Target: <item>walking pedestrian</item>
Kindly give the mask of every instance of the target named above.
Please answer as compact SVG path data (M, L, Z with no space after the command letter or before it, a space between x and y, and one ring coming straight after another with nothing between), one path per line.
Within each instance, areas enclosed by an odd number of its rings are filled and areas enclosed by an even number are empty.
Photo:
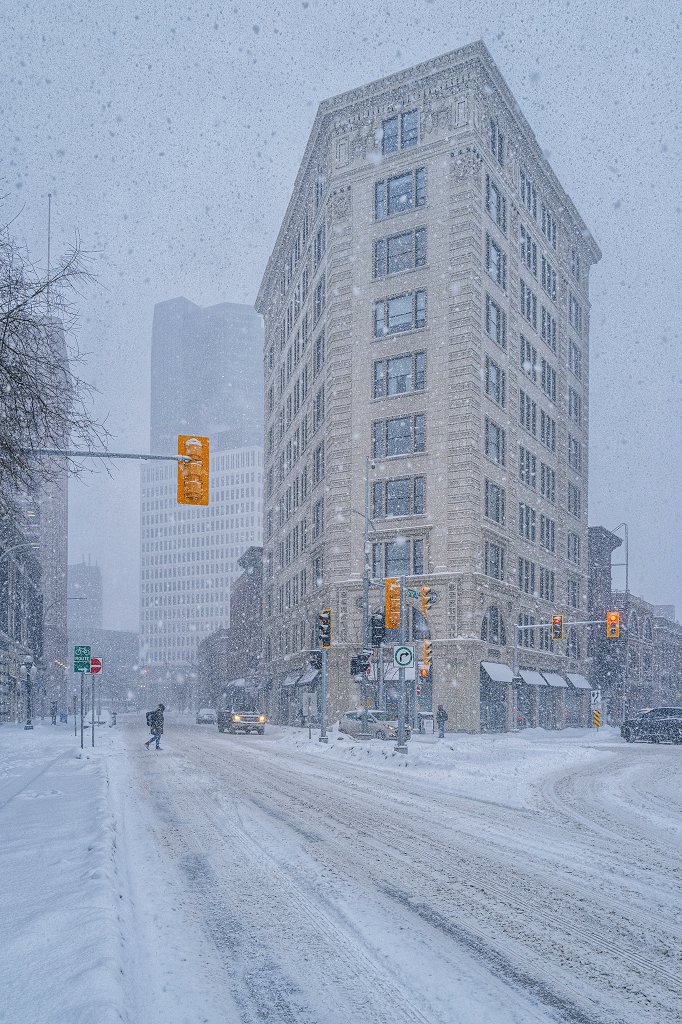
M156 749L160 750L160 739L163 732L165 706L161 702L155 711L147 712L147 724L149 725L151 733L150 739L144 744L148 750L151 743L155 741Z
M50 705L51 724L56 724L57 712L58 706L56 701L52 701Z
M448 719L448 715L443 706L439 704L437 710L436 719L438 726L438 734L439 738L445 738L445 724Z

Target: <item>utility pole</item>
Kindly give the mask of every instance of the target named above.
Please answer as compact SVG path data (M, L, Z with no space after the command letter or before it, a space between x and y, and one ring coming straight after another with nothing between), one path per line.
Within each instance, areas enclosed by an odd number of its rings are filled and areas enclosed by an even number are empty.
M322 649L321 654L321 672L320 695L320 731L319 742L324 743L328 743L328 739L326 731L327 703L327 676L328 666L327 661L328 657L328 653L327 649Z
M380 710L385 710L384 679L384 645L382 641L379 646L378 651L377 676L378 686L378 705Z
M81 749L83 749L84 743L84 735L83 731L84 727L84 672L80 672L80 743Z
M91 674L91 721L92 739L91 744L94 749L95 743L95 676Z
M399 666L399 708L398 731L398 742L395 748L397 752L407 752L406 735L406 683L404 666ZM405 577L401 576L399 581L400 587L400 645L404 646L406 639L406 622Z

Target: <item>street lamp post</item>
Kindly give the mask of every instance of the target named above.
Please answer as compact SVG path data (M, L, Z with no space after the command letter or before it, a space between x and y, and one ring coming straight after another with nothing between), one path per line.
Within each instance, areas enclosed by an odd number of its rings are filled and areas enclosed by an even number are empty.
M24 660L24 665L21 669L25 675L26 689L26 723L24 727L25 730L33 730L32 717L32 706L31 702L32 692L32 685L35 681L37 673L36 667L33 663L33 658L29 655Z

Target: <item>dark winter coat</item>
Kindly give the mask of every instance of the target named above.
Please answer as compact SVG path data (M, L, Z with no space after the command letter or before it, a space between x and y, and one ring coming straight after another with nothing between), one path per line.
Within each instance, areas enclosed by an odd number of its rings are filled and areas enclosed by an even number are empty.
M160 709L156 709L151 716L151 726L150 724L151 733L160 735L163 734L164 714Z
M443 709L438 709L436 716L436 721L439 726L444 724L448 720L448 716L447 712Z

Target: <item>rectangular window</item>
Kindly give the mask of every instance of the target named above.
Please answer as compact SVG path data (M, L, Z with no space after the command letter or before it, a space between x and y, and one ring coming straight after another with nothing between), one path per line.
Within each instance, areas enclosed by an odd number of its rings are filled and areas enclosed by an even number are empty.
M506 289L506 256L500 248L489 235L486 235L486 269L488 274L503 290Z
M539 575L539 589L541 598L550 601L555 601L555 573L549 569L541 567Z
M314 356L313 361L314 371L316 375L320 372L324 363L325 355L325 334L323 330L316 340L314 348Z
M579 585L577 580L569 578L567 582L567 603L572 608L579 608Z
M318 391L315 397L313 405L313 430L315 430L324 422L325 414L325 407L324 384Z
M525 503L519 503L519 518L518 523L519 531L519 535L531 543L535 543L536 537L536 511Z
M580 564L581 556L581 544L580 537L569 531L567 539L567 553L569 561L575 564Z
M580 518L581 514L582 499L581 490L573 484L569 482L568 487L568 499L567 504L568 508L568 512L577 518Z
M531 648L535 648L535 628L528 628L536 626L535 617L525 613L521 613L518 618L518 625L522 627L519 634L520 638L519 642L522 647Z
M504 572L505 552L503 546L497 543L490 541L485 541L485 574L490 577L499 580L504 580Z
M389 299L376 302L374 308L374 337L383 337L387 335L404 332L425 326L426 320L426 292L421 290L413 293L406 293Z
M537 378L537 350L522 334L520 337L520 368L534 383Z
M582 380L582 353L580 347L570 338L568 347L569 349L569 368L578 379Z
M418 352L410 355L400 356L392 359L376 361L374 367L373 398L378 398L386 396L390 397L425 390L425 370L426 356L425 352Z
M556 421L541 409L540 422L540 434L541 442L552 452L556 451Z
M557 225L554 217L549 208L542 204L541 209L541 224L542 232L548 240L551 246L555 249L557 248Z
M543 358L541 368L541 383L542 389L552 402L556 402L556 371L547 360Z
M485 386L486 394L501 407L504 408L506 404L506 373L493 360L486 356L485 365Z
M381 481L375 481L373 485L373 518L390 517L403 517L423 514L425 509L425 478L421 476Z
M400 149L410 148L418 144L418 112L414 110L384 120L382 124L382 151L384 155L396 152Z
M578 302L573 294L569 292L569 322L579 336L582 332L583 323L582 314L582 307Z
M490 176L486 173L486 211L502 232L506 234L506 200L498 186Z
M425 418L423 414L418 414L411 416L401 417L373 423L373 457L378 458L398 456L423 452L425 448Z
M541 308L541 336L550 349L556 353L557 341L557 324L556 320L547 310L543 305Z
M383 239L377 240L374 244L374 258L373 265L375 278L381 278L385 276L426 265L426 257L427 235L426 228L422 228Z
M535 186L525 170L521 169L520 174L520 190L522 202L535 221L537 219L537 194Z
M404 538L383 544L373 544L373 563L374 575L378 577L398 577L402 575L419 574L423 573L423 539L410 541Z
M312 531L313 539L319 538L324 533L324 499L320 498L315 503L313 507L313 518Z
M325 278L323 276L318 283L315 289L314 298L314 321L317 322L321 316L325 306L326 297Z
M532 274L537 278L537 245L532 236L529 230L522 225L520 228L520 252L521 260Z
M326 235L324 221L320 226L315 236L313 252L314 256L314 268L316 271L320 264L326 248Z
M556 271L550 262L543 256L542 259L542 287L552 300L556 300L557 288L557 276Z
M486 479L485 484L485 516L500 525L504 525L505 521L505 490L499 485Z
M554 505L556 499L556 474L554 470L541 462L541 496Z
M569 434L568 441L568 461L571 468L578 472L582 472L582 446L580 440Z
M490 145L492 153L496 158L501 167L504 165L505 153L505 137L500 131L497 123L494 119L490 119Z
M534 436L536 433L536 404L524 390L519 390L519 422L522 427Z
M385 155L393 152L397 152L399 148L399 118L397 116L384 120L382 124L382 153Z
M486 307L485 324L486 332L490 338L503 348L506 348L506 315L499 306L490 296L486 295Z
M499 465L505 465L506 459L506 439L504 429L486 417L485 424L485 454L491 461Z
M537 298L533 291L528 287L522 278L520 280L520 310L522 314L535 330L537 330Z
M555 521L546 516L541 514L540 519L540 543L542 547L550 553L554 553L555 549Z
M571 272L577 282L580 283L581 279L581 262L579 253L575 248L571 248Z
M578 426L582 426L582 398L573 388L569 387L568 392L568 408L569 418L573 420Z
M315 449L313 459L313 482L316 483L320 482L324 478L325 472L325 465L324 442Z
M386 217L401 213L414 208L418 208L426 205L426 168L420 168L413 172L409 172L384 180L375 183L375 219L380 220Z
M523 446L519 446L519 478L525 485L535 489L536 485L536 456Z
M520 590L525 593L532 594L535 592L535 563L519 556L518 561L518 585Z

